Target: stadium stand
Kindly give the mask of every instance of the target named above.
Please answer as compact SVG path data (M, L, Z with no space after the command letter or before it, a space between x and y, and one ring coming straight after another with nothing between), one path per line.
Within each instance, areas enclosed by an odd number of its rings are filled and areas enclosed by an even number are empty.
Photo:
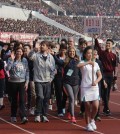
M66 10L68 14L85 15L117 15L118 17L119 18L109 17L103 17L103 24L101 38L113 38L114 40L118 40L120 36L120 30L119 26L120 22L119 13L119 7L120 5L119 0L108 0L110 1L103 0L99 1L91 0L92 1L86 0L65 0L67 1L62 0L58 1L59 0L50 0L61 7ZM49 25L41 20L32 19L28 19L28 21L5 19L1 18L0 21L0 30L2 31L19 32L23 32L38 33L38 31L40 35L72 35L68 33L53 26ZM83 26L84 18L80 16L78 17L74 17L73 19L67 16L58 16L52 15L49 8L38 0L33 0L35 1L29 0L15 0L19 3L20 3L22 8L33 10L37 10L38 11L43 9L43 11L47 9L48 13L46 16L70 28L79 33L83 34ZM9 0L0 0L1 3L10 2ZM98 8L93 8L96 7ZM114 6L114 10L113 8ZM79 8L79 12L78 10ZM70 9L70 13L69 11ZM50 12L50 16L49 14Z
M120 5L120 1L118 0L108 0L110 1L104 0L98 0L100 1L94 0L50 0L55 3L64 9L65 9L68 15L72 14L75 15L96 15L98 14L103 16L104 15L120 15L120 9L119 11L120 7L119 9Z
M51 26L44 22L37 19L34 19L26 21L17 20L17 21L12 19L8 19L0 18L0 31L3 32L18 32L22 33L20 32L31 33L39 33L39 35L45 35L49 36L50 34L50 36L57 35L65 35L70 36L71 34L57 28L53 26Z

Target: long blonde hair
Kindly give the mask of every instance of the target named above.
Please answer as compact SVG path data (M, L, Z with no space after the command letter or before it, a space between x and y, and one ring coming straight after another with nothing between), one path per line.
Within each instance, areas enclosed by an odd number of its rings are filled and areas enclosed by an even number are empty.
M69 63L71 59L69 56L69 53L73 48L75 52L75 56L74 59L79 62L79 57L76 53L75 47L70 47L67 52L66 54L67 54L65 59L64 66L64 67L69 64Z

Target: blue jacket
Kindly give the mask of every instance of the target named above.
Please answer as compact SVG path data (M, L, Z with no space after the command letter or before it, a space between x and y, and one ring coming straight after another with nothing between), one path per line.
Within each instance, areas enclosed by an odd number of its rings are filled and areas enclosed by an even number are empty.
M22 58L20 61L16 60L13 61L10 57L8 60L8 61L7 65L6 70L9 71L10 77L9 81L12 82L27 82L28 84L29 80L29 74L28 63L26 58Z

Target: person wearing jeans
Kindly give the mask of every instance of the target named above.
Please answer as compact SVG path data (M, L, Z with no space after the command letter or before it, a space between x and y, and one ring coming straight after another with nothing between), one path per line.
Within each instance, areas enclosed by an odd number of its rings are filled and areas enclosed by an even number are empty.
M51 83L50 82L46 82L38 83L40 82L35 82L35 89L37 96L36 102L36 106L35 115L39 115L39 113L46 117L47 116L48 104L49 99L50 97L51 89L50 85L51 87Z
M34 50L29 53L29 57L32 61L33 59L34 73L34 78L33 78L35 83L36 99L36 103L35 118L35 122L41 122L39 121L45 122L49 122L48 118L47 117L48 101L50 99L51 89L51 83L54 78L55 72L55 62L53 56L48 52L49 48L49 42L45 41L42 41L40 44L40 52L35 53L35 51Z

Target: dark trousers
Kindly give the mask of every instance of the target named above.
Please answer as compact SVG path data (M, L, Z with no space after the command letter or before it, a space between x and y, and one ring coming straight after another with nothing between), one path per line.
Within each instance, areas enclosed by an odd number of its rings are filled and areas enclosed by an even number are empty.
M5 88L5 79L3 78L4 79L0 79L0 98L3 98L3 96Z
M9 86L8 81L8 77L6 75L5 80L5 85L4 94L8 94L9 96L9 88L8 84Z
M31 90L30 83L29 81L27 92L27 108L30 109L31 105Z
M85 106L84 102L81 102L80 106L80 110L83 114L85 111Z
M54 93L55 89L54 84L54 79L51 83L51 92L50 99L52 99L52 96L56 95Z
M54 82L55 87L55 91L57 106L58 114L62 113L62 107L63 109L62 105L63 93L63 82L62 77L55 77Z
M113 76L105 76L105 80L108 86L106 89L102 89L103 95L104 107L104 111L109 110L109 106L110 92L113 80Z
M24 117L26 117L25 104L25 91L24 87L25 83L24 82L20 83L17 83L9 82L9 89L11 93L10 96L11 94L11 117L16 117L18 105L18 100L19 102L19 112L21 119Z
M81 91L79 89L78 95L78 99L80 103L80 112L84 113L85 111L85 105L83 101L81 101L80 93Z
M35 86L36 96L36 107L35 114L36 116L41 115L46 116L47 114L48 106L48 102L50 98L51 92L51 83L49 82L45 83L35 82Z

